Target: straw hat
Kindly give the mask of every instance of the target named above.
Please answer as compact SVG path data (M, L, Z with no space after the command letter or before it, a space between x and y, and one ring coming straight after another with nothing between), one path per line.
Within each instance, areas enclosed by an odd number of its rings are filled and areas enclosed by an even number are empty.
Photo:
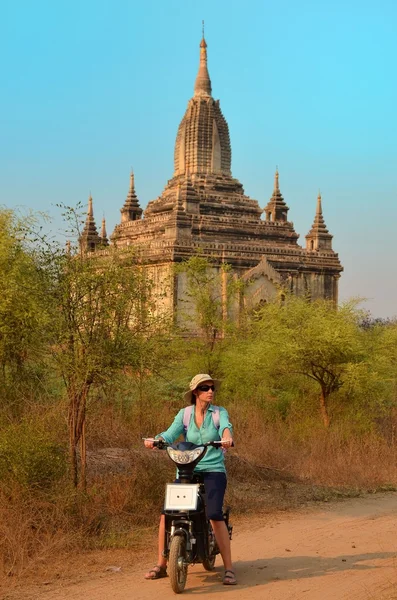
M209 374L199 374L194 376L191 381L189 385L189 389L184 395L184 400L187 402L193 403L193 396L192 392L202 383L208 381L213 382L216 392L219 388L221 383L220 380L213 379Z

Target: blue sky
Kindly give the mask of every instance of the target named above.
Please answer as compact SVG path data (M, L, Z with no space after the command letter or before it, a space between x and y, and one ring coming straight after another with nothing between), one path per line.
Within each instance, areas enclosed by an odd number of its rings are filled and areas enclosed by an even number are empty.
M91 190L98 224L105 213L109 234L118 220L128 189L130 167L134 168L137 193L143 207L160 194L173 173L173 149L177 128L190 98L198 66L201 19L205 20L209 67L214 97L219 99L231 134L233 175L243 183L246 192L264 207L271 195L276 164L280 173L280 186L302 245L313 220L318 190L322 192L324 217L345 270L340 282L340 299L356 296L368 298L366 305L376 317L397 315L397 88L396 67L397 45L397 4L393 1L313 1L157 0L141 2L122 0L35 0L0 0L0 204L11 207L24 206L52 214L54 230L60 226L60 217L54 203L85 203Z

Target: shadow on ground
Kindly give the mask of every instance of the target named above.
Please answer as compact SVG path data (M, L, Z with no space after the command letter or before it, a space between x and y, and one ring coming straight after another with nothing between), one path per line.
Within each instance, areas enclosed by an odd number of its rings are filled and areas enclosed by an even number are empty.
M366 553L365 554L343 555L331 557L296 556L276 557L251 561L235 561L235 567L238 583L237 589L248 588L266 584L276 581L282 581L323 576L334 572L380 569L383 565L369 564L375 561L397 558L397 553L391 552ZM228 586L219 586L222 581L223 569L218 567L212 572L194 572L200 580L200 586L189 587L189 577L184 594L205 593L215 593L215 585L217 594L229 590Z

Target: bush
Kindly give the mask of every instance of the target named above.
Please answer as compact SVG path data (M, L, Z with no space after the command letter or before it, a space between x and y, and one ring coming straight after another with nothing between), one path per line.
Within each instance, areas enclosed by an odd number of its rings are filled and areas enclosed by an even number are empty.
M41 488L46 488L61 478L66 470L66 456L63 448L51 438L50 434L37 424L25 422L11 425L0 433L0 480L4 482L11 479L23 486Z

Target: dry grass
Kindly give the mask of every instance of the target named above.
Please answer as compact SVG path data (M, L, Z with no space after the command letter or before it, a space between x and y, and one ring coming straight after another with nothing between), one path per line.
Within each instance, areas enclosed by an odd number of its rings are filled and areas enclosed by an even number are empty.
M16 485L0 491L0 549L2 565L2 574L6 577L20 576L47 560L58 551L75 547L81 542L80 533L74 526L66 507L66 499L58 498L56 502L47 499L39 494L30 492Z
M236 407L234 411L239 422L236 452L246 463L247 467L244 471L248 477L254 470L253 465L257 466L256 473L267 473L270 478L309 482L316 485L334 487L341 486L356 487L365 490L372 490L380 487L397 485L397 474L395 470L397 455L397 444L389 442L381 436L374 433L363 435L347 435L342 426L325 431L322 427L312 427L311 431L302 436L299 425L279 423L273 424L264 423L260 411L251 410L249 414L242 412Z

